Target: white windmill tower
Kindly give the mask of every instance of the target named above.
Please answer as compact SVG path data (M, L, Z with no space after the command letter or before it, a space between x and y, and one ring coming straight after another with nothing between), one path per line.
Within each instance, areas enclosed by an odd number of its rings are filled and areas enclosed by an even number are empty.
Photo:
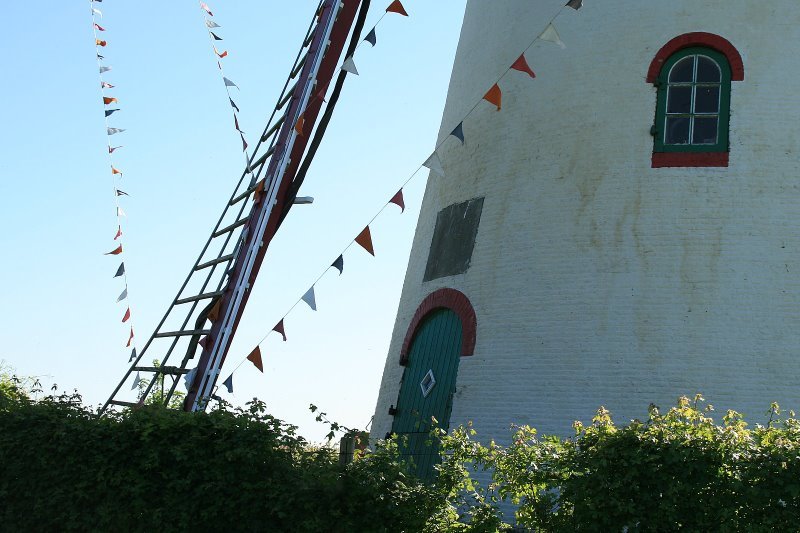
M563 0L471 0L467 7L439 137L443 175L431 172L419 219L373 423L374 438L393 431L415 438L433 414L446 427L472 420L481 437L505 440L512 422L531 424L546 433L568 434L572 420L590 418L599 405L607 406L619 421L646 415L647 404L672 405L679 395L703 392L720 410L733 408L757 420L773 401L796 408L800 394L800 181L796 160L800 146L800 126L793 103L800 72L795 66L800 25L786 22L800 15L796 1L780 0L766 4L741 0L589 1L579 11L563 5ZM502 92L502 112L480 98L497 79ZM537 78L508 68L523 51ZM567 48L556 46L552 32L535 41L551 23ZM448 135L463 120L464 143Z

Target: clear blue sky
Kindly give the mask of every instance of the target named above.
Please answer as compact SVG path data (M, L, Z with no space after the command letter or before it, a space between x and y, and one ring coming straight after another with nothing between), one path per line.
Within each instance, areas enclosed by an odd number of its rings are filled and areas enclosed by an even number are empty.
M119 279L112 279L119 260L101 255L115 247L116 224L89 1L6 5L5 83L0 88L0 219L2 223L0 277L6 283L0 314L0 360L22 375L41 376L44 384L79 390L90 404L103 402L127 368L127 327L120 323L125 307L114 302L123 287ZM126 262L137 344L141 348L183 281L242 170L241 146L196 0L170 2L107 0L95 5L103 11L106 64L114 69L106 75L123 110L112 115L111 126L128 129L112 138L126 147L115 153L115 163L125 174L120 187L132 195L124 199ZM378 47L361 46L355 57L361 76L349 78L329 130L300 194L315 196L314 205L295 207L271 247L223 371L223 378L283 315L434 148L466 0L402 0L411 17L387 16L377 29ZM288 343L273 335L263 345L265 375L246 364L234 375L235 395L226 397L238 405L255 396L265 400L273 414L299 426L301 434L318 441L326 431L306 409L313 402L342 424L363 428L373 412L427 173L420 173L405 191L407 211L389 207L371 226L377 257L352 247L345 256L345 273L340 279L333 269L316 285L318 313L299 305L286 319ZM261 132L291 66L318 0L211 2L224 49L229 51L224 71L242 90L233 92L241 110L240 123L252 145ZM366 29L379 18L389 1L374 0Z

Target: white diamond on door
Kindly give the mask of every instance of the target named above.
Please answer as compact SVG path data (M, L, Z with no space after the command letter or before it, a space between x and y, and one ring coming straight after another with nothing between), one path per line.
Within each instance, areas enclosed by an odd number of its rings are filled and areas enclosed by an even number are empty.
M427 397L436 384L436 381L431 368L424 377L420 383L420 386L422 391L423 397Z

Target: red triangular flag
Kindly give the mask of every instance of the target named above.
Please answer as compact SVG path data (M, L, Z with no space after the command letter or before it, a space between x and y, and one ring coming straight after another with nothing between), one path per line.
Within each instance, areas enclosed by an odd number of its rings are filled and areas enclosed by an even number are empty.
M261 200L264 193L265 179L261 179L254 190L254 197L253 199L254 203L259 203Z
M103 97L103 101L105 105L109 105L109 104L118 102L117 98L111 97Z
M228 52L227 51L223 51L221 54L215 47L213 47L215 54L218 55L219 58L223 58L227 56L228 54Z
M123 174L122 171L119 170L112 166L111 168L112 170L112 175L119 174Z
M208 335L204 336L198 343L203 349L207 348L208 343L210 339L210 336Z
M284 327L284 321L282 318L276 325L272 330L281 334L283 338L283 341L287 341L287 339Z
M118 226L118 231L113 239L116 240L123 234L121 228L121 226Z
M240 133L241 138L243 145L243 151L246 151L248 144L245 139L243 135L243 134Z
M387 7L386 12L392 12L397 13L404 16L408 16L408 14L405 10L400 0L395 0Z
M243 133L238 123L238 119L236 113L234 113L235 127L235 129L241 133Z
M105 31L105 29L96 23L94 23L94 28L98 30L99 31Z
M96 39L96 45L98 46L105 47L107 44L108 43L104 40Z
M130 347L132 342L134 338L134 331L132 327L131 326L130 334L126 347Z
M401 209L401 213L404 212L405 207L402 189L400 189L389 201L389 202L397 205L402 208Z
M257 369L263 373L263 366L260 349L258 346L247 356L247 360L251 361Z
M109 154L113 153L115 150L120 148L123 146L119 146L113 147L109 145L108 148L108 150Z
M123 249L121 243L118 247L110 252L103 254L106 255L118 255L122 253Z
M497 111L500 111L501 107L502 93L498 85L494 84L490 90L485 94L483 98L497 107Z
M304 121L304 115L301 113L295 125L295 130L298 134L298 135L302 136L304 135L303 131Z
M129 306L122 319L122 323L124 323L130 319L131 312Z
M528 64L523 53L511 66L510 68L516 70L527 73L531 78L535 78L536 76L535 74Z
M369 226L366 226L362 232L353 240L357 243L373 256L375 255L372 242Z

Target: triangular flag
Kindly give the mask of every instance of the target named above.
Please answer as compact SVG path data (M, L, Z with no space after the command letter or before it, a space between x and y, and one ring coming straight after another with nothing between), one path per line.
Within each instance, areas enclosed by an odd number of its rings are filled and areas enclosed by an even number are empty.
M99 31L105 31L105 29L96 23L93 23L94 28L98 30Z
M358 244L364 248L369 253L374 256L375 255L372 242L369 226L366 226L358 236L353 240Z
M184 385L188 392L195 378L197 372L197 368L196 367L192 369L188 372L188 373L184 375L183 380L184 378Z
M301 136L305 135L304 134L303 132L304 120L304 115L301 113L296 122L294 129L297 134Z
M129 196L129 194L124 191L117 189L116 190L116 196Z
M400 0L394 0L386 9L387 14L389 12L397 13L404 16L408 16L408 14L405 10Z
M243 145L243 151L246 151L248 144L245 139L243 134L240 133L240 135Z
M205 23L208 28L217 28L221 26L217 24L217 23L211 20L206 19Z
M121 174L119 175L123 174L122 171L119 170L112 166L111 168L112 170L112 175Z
M301 299L308 304L311 309L315 311L317 310L315 299L314 286L312 285L310 289L303 295Z
M129 362L131 362L135 360L137 356L137 352L135 347L134 347L131 352L130 359L129 357Z
M118 247L113 250L109 252L104 254L105 255L118 255L122 253L123 249L121 243Z
M465 145L465 139L463 131L463 122L460 122L454 129L450 134L450 135L454 136L460 140L463 146L464 143Z
M126 131L125 129L110 127L107 128L107 133L108 135L112 135Z
M233 384L232 379L233 375L232 374L223 382L223 386L225 386L228 391L228 393L233 393Z
M355 75L359 75L358 71L355 64L352 56L348 56L342 65L341 70L351 73Z
M131 389L131 390L135 390L140 385L138 384L142 381L139 373L138 370L132 386Z
M102 60L106 59L101 54L97 53L96 55L97 59ZM110 71L110 68L109 69ZM102 71L101 72L102 74Z
M114 152L116 150L123 147L124 146L119 146L113 147L109 145L108 149L109 153L110 154Z
M214 39L215 40L219 41L223 40L222 38L216 35L213 31L209 31L209 32Z
M399 206L401 209L401 213L404 212L405 207L403 194L402 187L389 201L389 202Z
M208 320L212 322L216 322L217 321L222 301L221 297L214 305L209 312L207 316Z
M96 45L98 46L105 47L107 44L108 43L104 40L96 39Z
M208 343L210 339L210 337L208 334L201 339L200 340L198 343L201 347L205 349L208 347Z
M235 103L230 97L229 99L230 103L233 108L236 109L237 112L241 112L240 111L238 107Z
M112 103L118 102L119 101L115 98L111 97L103 97L103 101L105 105L108 105Z
M123 300L127 298L128 294L128 291L127 286L118 297L116 302L118 303Z
M243 132L240 128L239 124L238 123L238 118L236 114L234 112L235 128L235 129L241 133L243 133Z
M101 88L114 88L114 85L104 81L102 81L101 84Z
M257 369L263 373L263 365L261 356L260 347L256 346L256 348L248 355L246 359L252 362Z
M132 342L134 338L134 332L133 327L131 327L128 342L127 341L126 347L130 347Z
M535 78L536 76L534 72L530 67L527 62L523 53L511 66L510 68L516 70L527 73L531 78Z
M239 89L237 85L226 77L223 77L223 79L225 86L231 87L235 87L238 89ZM238 112L238 107L237 110Z
M561 49L566 48L566 46L560 38L554 25L551 22L544 31L539 35L539 39L557 44Z
M118 226L118 231L113 239L116 240L121 236L123 235L121 228L121 226Z
M365 38L364 37L364 41L366 41L370 43L373 47L375 46L377 41L375 28L372 28Z
M121 263L115 275L114 274L114 278L122 276L125 274L125 270L124 263L125 262Z
M103 14L102 13L99 9L93 8L91 10L93 14L97 14L98 15L102 18Z
M127 309L122 319L122 323L123 323L127 322L130 318L131 315L130 308L127 308Z
M216 55L220 58L223 58L227 56L229 52L225 51L224 50L221 54L214 46L214 51Z
M117 216L120 217L124 217L127 215L121 207L117 207Z
M200 2L200 7L205 11L211 16L213 16L213 14L210 9L208 5L202 2Z
M489 91L484 95L483 99L493 104L497 107L497 111L501 111L502 93L498 85L495 83Z
M340 275L343 273L343 265L344 267L343 259L343 255L341 255L330 265L335 268L339 271Z
M283 341L287 341L287 337L285 331L284 325L284 321L282 318L275 326L272 331L274 331L281 334L283 339Z
M103 66L99 67L99 73L101 74L109 71L112 70L112 67L106 66Z
M445 176L444 170L440 158L435 150L423 164L423 166L429 169L436 174L443 177Z
M222 70L221 62L219 61L217 61L218 69L221 70Z
M110 116L111 115L115 112L121 110L118 108L114 109L106 110L104 112L106 117Z
M578 10L582 7L583 3L583 0L569 0L566 5L566 7L570 7L576 10Z

